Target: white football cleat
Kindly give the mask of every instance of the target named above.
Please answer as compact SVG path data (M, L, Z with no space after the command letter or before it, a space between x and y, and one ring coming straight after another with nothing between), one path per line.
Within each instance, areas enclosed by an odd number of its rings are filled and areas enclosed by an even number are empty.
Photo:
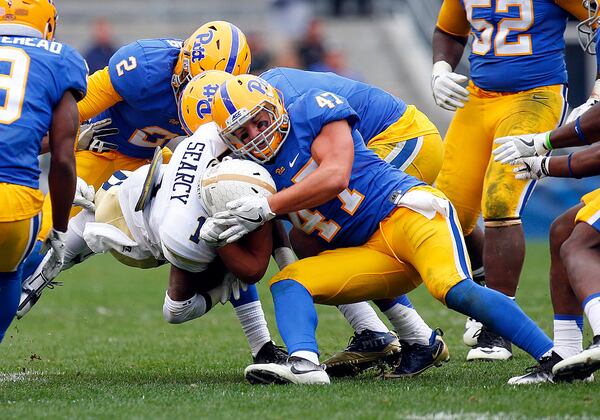
M32 275L25 280L22 285L22 290L19 305L16 314L17 319L23 318L32 308L41 296L42 292L45 288L54 288L54 286L60 284L53 281L61 271L62 265L54 257L54 253L51 248L44 257Z
M564 381L564 378L556 377L553 373L553 367L562 362L563 358L553 351L549 356L546 356L539 360L539 364L538 365L527 368L527 373L523 375L511 378L508 382L509 385L526 385L546 383L554 383ZM585 382L592 382L594 378L592 374L580 378Z
M591 345L580 353L574 356L568 358L556 364L553 368L553 373L556 378L568 382L579 379L583 379L590 376L594 372L600 368L600 334L594 337Z
M261 364L254 364L247 367L244 372L245 378L252 384L286 384L290 383L299 384L307 384L326 385L330 384L329 378L323 366L317 365L306 359L294 356L288 358L286 362L279 364L275 363Z
M485 361L508 360L512 357L512 348L511 343L483 326L477 338L477 344L468 352L466 360L468 361L481 360Z
M483 326L484 325L473 318L468 317L466 322L463 337L463 341L465 345L469 347L473 347L477 345L477 338L479 335Z

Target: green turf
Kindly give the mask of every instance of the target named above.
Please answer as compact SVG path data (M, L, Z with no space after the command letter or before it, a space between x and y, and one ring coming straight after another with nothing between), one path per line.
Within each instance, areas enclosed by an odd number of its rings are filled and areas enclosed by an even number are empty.
M167 273L165 269L146 271L125 268L108 256L102 256L73 269L61 276L66 285L58 290L47 291L37 307L23 320L14 323L0 347L0 418L50 417L107 418L236 418L242 416L288 419L297 418L430 418L437 414L439 418L471 418L494 416L498 418L537 417L589 417L599 414L597 398L600 384L552 385L515 388L505 385L508 378L522 372L533 361L518 349L513 361L494 363L465 363L466 350L461 341L464 317L450 312L420 289L410 296L429 325L442 327L453 359L442 368L429 370L419 378L390 381L380 380L374 372L352 380L335 380L330 387L252 386L245 383L241 372L251 360L247 344L230 306L218 306L203 318L176 327L163 322L161 311ZM518 295L520 303L551 335L552 316L547 283L548 259L545 245L529 244L525 270ZM325 357L345 345L352 331L334 308L319 307L320 325L318 331L321 352ZM275 334L271 297L263 284L261 292L271 329Z

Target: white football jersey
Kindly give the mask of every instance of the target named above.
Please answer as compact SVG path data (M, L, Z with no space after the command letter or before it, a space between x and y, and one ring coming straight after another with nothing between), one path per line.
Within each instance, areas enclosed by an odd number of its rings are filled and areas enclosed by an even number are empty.
M218 156L228 149L218 136L216 123L209 123L200 127L194 135L183 141L178 145L169 163L160 168L160 188L145 210L135 212L135 207L141 193L148 169L148 165L137 170L120 186L119 201L127 224L135 240L140 246L148 249L158 259L165 260L184 270L194 272L204 271L217 254L215 248L207 246L199 237L200 227L209 216L203 207L197 190L199 181L208 165Z

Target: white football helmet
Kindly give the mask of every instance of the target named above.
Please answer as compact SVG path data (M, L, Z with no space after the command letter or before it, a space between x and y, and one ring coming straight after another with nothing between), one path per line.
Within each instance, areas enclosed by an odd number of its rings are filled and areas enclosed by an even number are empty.
M577 26L578 36L579 42L583 50L588 53L594 55L596 54L596 33L598 29L599 17L599 0L583 0L583 6L587 8L588 12L588 18L580 22Z
M198 192L204 207L211 216L216 213L227 210L226 204L231 201L249 195L268 197L277 191L275 183L267 170L258 164L251 161L238 159L232 159L227 157L221 162L207 169L204 174L198 185Z

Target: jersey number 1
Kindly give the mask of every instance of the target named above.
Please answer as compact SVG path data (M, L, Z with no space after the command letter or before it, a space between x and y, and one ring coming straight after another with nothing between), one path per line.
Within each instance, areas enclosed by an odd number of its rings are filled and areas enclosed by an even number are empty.
M534 19L533 0L496 0L495 13L509 13L509 7L518 7L519 13L518 17L501 19L497 24L497 29L493 41L492 38L495 30L494 24L484 19L472 17L474 8L491 8L491 0L464 0L465 7L467 18L473 28L479 32L479 36L475 35L472 47L473 54L484 55L488 53L492 47L492 41L494 48L494 55L499 56L507 56L532 55L532 42L530 34L523 34L517 35L517 40L513 42L506 41L510 31L526 31L533 25Z
M21 49L9 47L0 47L0 63L4 62L10 64L10 69L7 74L0 75L0 91L5 91L5 96L4 105L0 107L0 123L5 124L10 124L19 119L21 115L29 71L30 58L28 54Z

